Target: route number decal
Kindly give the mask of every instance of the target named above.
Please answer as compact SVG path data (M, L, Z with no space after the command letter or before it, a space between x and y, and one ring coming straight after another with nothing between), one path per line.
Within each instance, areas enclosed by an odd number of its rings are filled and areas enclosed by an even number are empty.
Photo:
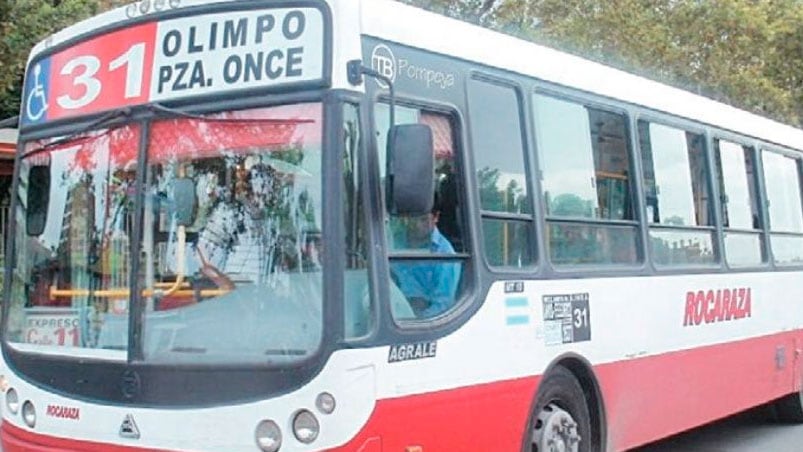
M591 317L588 293L573 294L547 295L542 297L543 303L544 337L546 345L555 345L586 341L591 341Z

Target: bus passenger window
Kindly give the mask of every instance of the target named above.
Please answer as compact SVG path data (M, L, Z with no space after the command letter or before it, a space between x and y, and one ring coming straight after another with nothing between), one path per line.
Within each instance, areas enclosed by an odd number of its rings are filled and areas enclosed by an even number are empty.
M785 265L803 265L803 213L801 207L800 160L773 152L762 150L762 160L768 205L770 237L773 257L776 264Z
M463 207L460 194L460 173L461 161L455 145L455 131L452 117L442 113L406 107L396 107L396 124L417 123L429 126L432 131L435 151L435 186L433 211L423 216L393 216L386 213L385 230L389 252L391 310L396 320L410 320L435 318L451 310L465 289L464 275L467 261L463 216ZM388 106L384 104L378 104L375 112L378 149L381 156L380 170L384 181Z
M711 213L711 203L703 136L668 126L639 121L639 138L642 158L647 220L650 225L650 243L655 263L660 266L672 265L713 264L718 260L714 247L714 231Z
M521 102L518 92L512 87L483 80L471 79L468 84L470 122L474 161L480 200L485 257L490 265L502 267L523 268L529 267L535 259L534 220L530 190L531 183L526 161L521 118Z
M623 114L609 112L538 94L534 96L535 110L535 126L543 196L547 217L547 231L550 260L557 265L600 264L624 264L637 262L638 257L637 247L638 225L634 218L632 206L633 190L626 118Z
M723 140L714 140L715 157L714 161L720 196L719 203L723 218L725 254L727 263L735 267L755 266L766 262L766 254L761 235L760 218L753 149Z

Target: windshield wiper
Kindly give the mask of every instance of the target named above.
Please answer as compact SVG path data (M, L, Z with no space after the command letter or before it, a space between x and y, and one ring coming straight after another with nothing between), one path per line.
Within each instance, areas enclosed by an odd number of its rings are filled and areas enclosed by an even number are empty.
M23 159L45 152L53 148L70 142L80 138L92 138L90 137L81 137L85 134L99 128L110 125L119 119L131 117L132 112L131 108L126 107L113 110L108 112L94 121L88 124L80 130L77 131L41 146L25 153L20 157Z

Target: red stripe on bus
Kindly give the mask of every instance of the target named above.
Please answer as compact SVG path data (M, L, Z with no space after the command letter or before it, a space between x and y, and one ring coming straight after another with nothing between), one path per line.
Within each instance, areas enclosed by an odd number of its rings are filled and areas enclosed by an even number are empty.
M794 352L803 342L803 330L594 366L602 390L608 425L608 449L614 451L626 450L706 423L780 397L800 388L801 362ZM527 419L540 376L511 380L378 401L369 421L351 441L330 451L335 452L366 452L403 451L407 447L419 446L425 451L480 450L519 451L525 434ZM148 450L86 441L47 437L4 423L2 430L3 451L8 452L59 452L72 451L101 452L128 452Z
M354 439L330 452L372 452L405 451L409 447L420 446L422 451L519 451L538 379L531 377L519 379L379 401L368 423Z
M623 450L635 447L690 429L781 397L800 388L801 362L795 351L803 341L803 330L715 345L596 366L595 371L601 385L608 415L608 445L611 450ZM776 353L783 361L783 367L778 369Z
M607 415L608 449L615 451L630 449L775 399L800 388L800 363L795 356L795 343L803 344L803 332L798 331L599 365L594 370L601 386ZM436 393L379 401L369 422L353 441L331 451L343 452L350 451L375 452L404 449L408 446L421 446L423 450L486 450L519 451L536 383L536 379L524 379ZM776 354L781 346L786 365L776 370ZM371 440L382 447L369 447Z

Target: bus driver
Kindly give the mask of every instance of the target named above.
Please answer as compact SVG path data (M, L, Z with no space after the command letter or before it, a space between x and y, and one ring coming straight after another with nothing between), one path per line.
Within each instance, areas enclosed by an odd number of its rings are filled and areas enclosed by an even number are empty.
M392 262L390 266L391 277L409 302L418 318L431 318L445 312L454 304L462 266L459 263L447 260L407 261ZM437 225L440 212L436 198L436 202L432 212L426 215L404 218L401 236L402 248L411 251L425 251L437 255L454 255L455 251L448 239L438 230Z

